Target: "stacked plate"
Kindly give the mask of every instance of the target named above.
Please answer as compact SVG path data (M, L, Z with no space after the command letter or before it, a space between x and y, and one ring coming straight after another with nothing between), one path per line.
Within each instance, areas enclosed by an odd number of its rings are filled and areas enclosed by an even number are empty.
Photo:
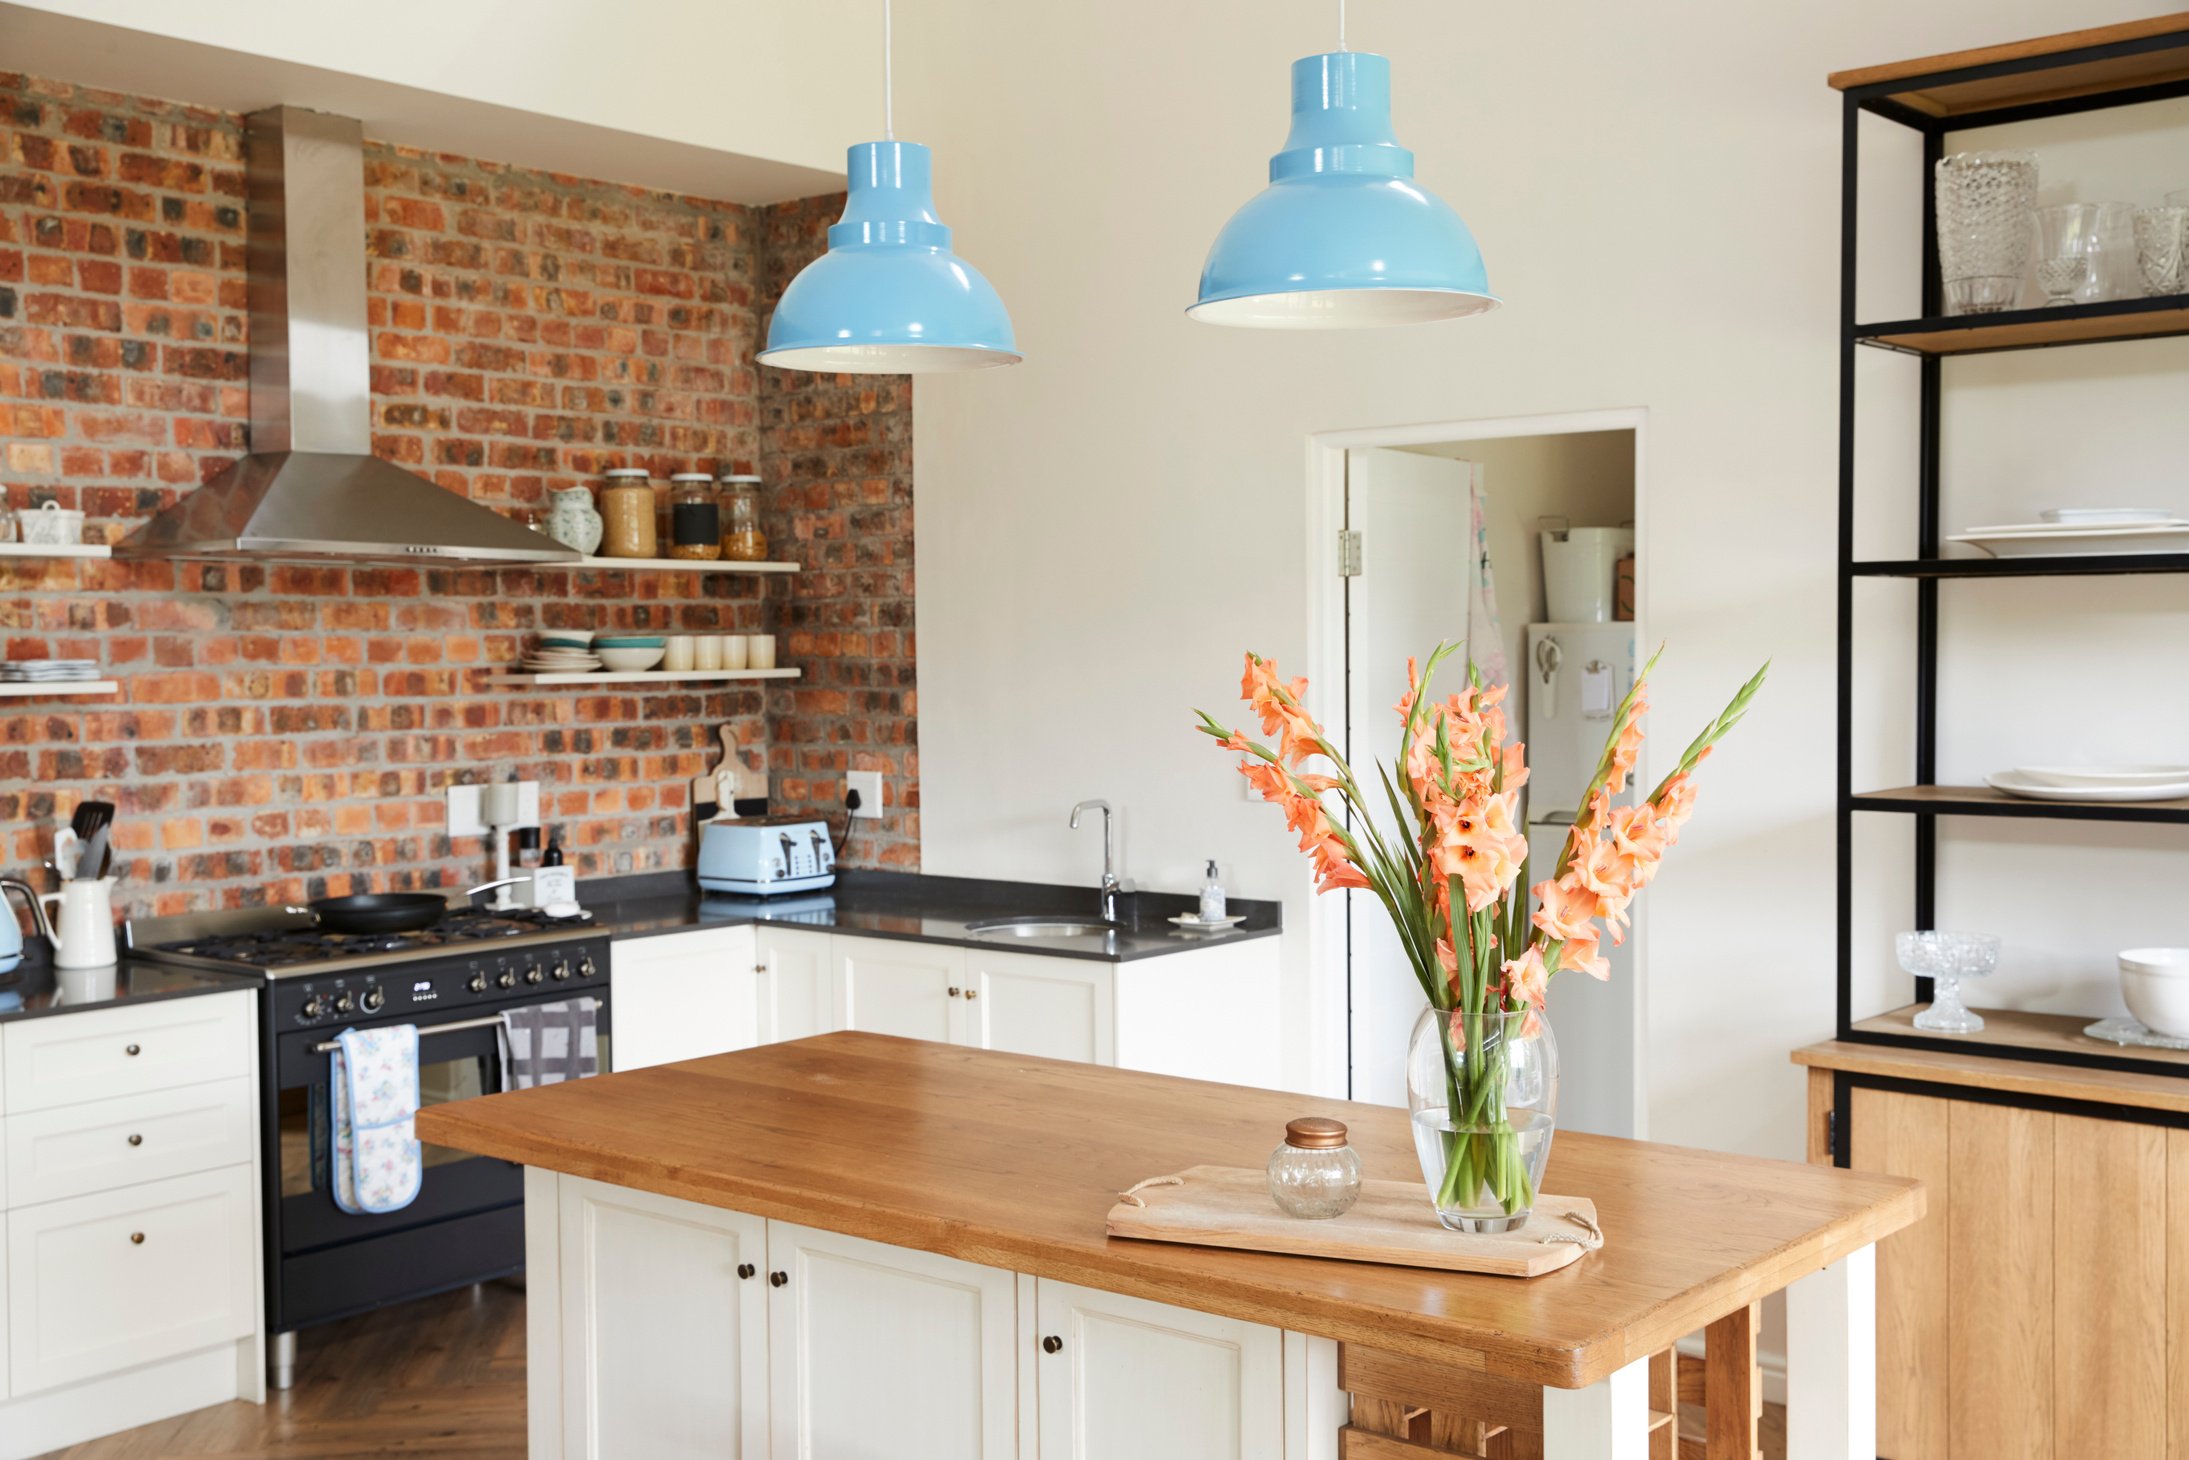
M2064 508L2045 511L2038 522L1972 527L1946 541L1969 544L1995 556L2006 558L2046 555L2095 555L2189 551L2189 519L2163 508Z
M1986 776L1987 785L2008 795L2037 800L2090 803L2171 800L2189 797L2189 764L2109 767L2020 767Z
M29 660L0 662L0 682L38 683L91 681L98 677L97 661L85 659L33 659Z
M599 670L602 665L601 659L589 649L557 646L539 648L529 652L520 660L521 668L530 673L586 673Z

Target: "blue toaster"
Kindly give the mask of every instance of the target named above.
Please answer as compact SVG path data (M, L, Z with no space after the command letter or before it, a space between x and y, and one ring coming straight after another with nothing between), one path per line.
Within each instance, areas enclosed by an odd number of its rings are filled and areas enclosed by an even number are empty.
M709 821L702 825L697 870L698 884L706 891L752 896L768 896L829 888L834 883L834 850L826 822L818 817L778 816Z

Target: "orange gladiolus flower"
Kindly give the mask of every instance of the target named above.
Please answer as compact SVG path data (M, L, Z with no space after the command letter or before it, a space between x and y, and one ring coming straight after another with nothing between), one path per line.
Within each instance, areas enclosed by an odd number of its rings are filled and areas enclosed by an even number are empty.
M1609 774L1604 788L1613 796L1621 793L1637 761L1644 735L1640 722L1648 707L1646 681L1636 685L1628 717L1622 725L1609 753Z

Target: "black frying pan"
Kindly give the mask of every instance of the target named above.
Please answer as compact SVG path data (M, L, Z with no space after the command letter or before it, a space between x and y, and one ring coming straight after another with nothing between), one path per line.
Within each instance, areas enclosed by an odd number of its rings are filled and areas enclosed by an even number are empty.
M415 893L366 893L314 900L307 905L321 928L331 932L351 934L395 933L419 930L430 926L459 904L448 894L433 892ZM484 892L529 878L517 878L481 885L459 896L467 901Z

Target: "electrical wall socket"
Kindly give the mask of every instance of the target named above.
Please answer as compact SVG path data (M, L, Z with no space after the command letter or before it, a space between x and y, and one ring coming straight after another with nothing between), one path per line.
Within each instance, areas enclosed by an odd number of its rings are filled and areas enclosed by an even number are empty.
M481 817L482 786L475 784L452 784L447 789L447 818L446 833L450 838L487 836L489 829ZM535 827L539 825L539 782L518 782L520 801L520 819L515 825L521 827Z
M851 815L864 819L880 819L884 814L884 790L882 773L877 771L849 771L846 776L845 789L847 794L857 791L861 804Z

